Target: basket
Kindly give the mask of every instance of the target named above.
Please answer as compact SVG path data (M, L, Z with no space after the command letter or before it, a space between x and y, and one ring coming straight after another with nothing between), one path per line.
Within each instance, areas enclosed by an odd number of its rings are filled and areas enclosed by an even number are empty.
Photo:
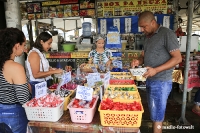
M103 126L110 126L127 127L139 127L141 126L142 114L144 111L143 107L141 103L140 101L140 103L142 107L142 111L118 111L106 110L102 110L100 109L101 103L98 109L99 113L100 111L100 118L102 127Z
M69 90L72 92L66 97L64 97L64 105L63 110L65 111L69 109L67 107L71 99L71 98L75 96L75 90ZM54 91L54 89L49 89L50 91ZM55 90L56 90L56 89L55 88Z
M53 108L47 107L28 107L26 104L26 103L22 106L26 109L25 110L27 117L28 120L37 121L45 121L54 122L58 121L63 114L63 109L64 101L58 106Z
M116 76L132 76L130 72L110 72L111 75Z
M117 95L117 96L113 98L110 98L114 100L112 101L120 100L122 102L139 101L141 101L141 98L139 92L135 91L124 92L129 94L134 97L132 98L134 99L125 99L127 98L122 99L119 97L123 94L119 93L123 91L113 91L115 93L116 92L118 93L116 93ZM106 90L104 94L103 99L104 99L108 98L105 96L108 94L108 90Z
M97 102L99 98L97 95L96 100L94 103L93 107L89 109L80 108L76 108L70 107L72 105L72 101L70 104L69 102L68 109L69 109L72 122L77 123L88 123L92 122L92 120L96 111L97 103Z
M71 94L64 98L64 105L63 110L65 111L69 109L67 107L71 99L71 98L75 96L75 90L70 90L71 92Z
M137 86L134 84L130 85L108 85L106 89L107 90L109 88L113 90L114 92L115 87L121 88L121 87L125 88L123 87L133 87L134 89L134 91L138 91Z
M108 82L112 85L130 85L135 84L134 80L128 79L130 80L122 80L116 79L112 79Z
M135 69L130 69L130 73L131 72L133 76L142 76L147 70L147 68L133 68Z

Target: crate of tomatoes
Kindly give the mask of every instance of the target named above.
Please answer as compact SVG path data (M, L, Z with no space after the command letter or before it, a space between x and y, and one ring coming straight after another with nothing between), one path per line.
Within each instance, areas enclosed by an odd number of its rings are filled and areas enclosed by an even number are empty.
M129 127L139 127L141 126L142 114L144 111L141 101L131 101L121 102L120 100L116 100L110 99L107 98L107 99L102 100L98 109L100 113L100 115L101 125L106 126L112 126Z

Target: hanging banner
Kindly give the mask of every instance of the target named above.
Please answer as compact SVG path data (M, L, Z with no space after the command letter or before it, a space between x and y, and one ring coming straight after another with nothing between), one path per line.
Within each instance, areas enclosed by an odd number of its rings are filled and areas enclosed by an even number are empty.
M107 20L105 19L101 19L100 22L100 33L103 34L107 34Z
M131 18L125 18L125 33L130 33L131 31Z
M141 12L146 10L151 11L154 13L159 14L166 14L167 12L167 0L131 0L125 1L125 0L123 1L114 1L98 2L97 5L98 13L98 17L113 16L129 16L136 15Z
M113 19L113 26L116 26L117 27L119 32L120 32L120 19L116 18L118 19Z
M163 27L169 28L170 26L170 16L164 16L163 19Z

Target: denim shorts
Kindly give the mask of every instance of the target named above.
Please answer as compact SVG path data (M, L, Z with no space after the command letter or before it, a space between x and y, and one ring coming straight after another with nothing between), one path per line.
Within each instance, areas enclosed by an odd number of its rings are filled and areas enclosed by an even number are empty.
M194 102L196 105L200 106L200 89L197 89L199 90L195 93Z
M166 81L148 80L147 78L146 84L147 100L150 113L150 117L152 121L157 122L162 122L164 119L166 107L168 97L172 89L172 81Z
M26 115L25 111L21 104L0 104L0 123L4 123L8 125L11 129L13 133L26 133L28 121Z

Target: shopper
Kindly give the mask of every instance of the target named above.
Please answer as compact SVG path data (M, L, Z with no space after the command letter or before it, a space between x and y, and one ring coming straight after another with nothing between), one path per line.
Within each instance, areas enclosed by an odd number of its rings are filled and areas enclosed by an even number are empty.
M32 47L33 48L29 51L26 63L26 66L28 75L32 89L32 97L35 97L35 84L45 81L47 82L47 86L50 86L50 79L52 79L51 75L54 74L62 74L63 70L61 69L51 68L49 65L49 63L45 56L45 53L43 52L48 52L48 51L51 47L52 41L52 37L49 33L45 32L41 32L43 33L40 33Z
M200 89L195 93L194 104L192 111L196 114L200 116Z
M91 64L105 64L105 66L110 66L112 62L112 52L108 49L105 48L105 39L103 35L100 34L96 36L95 43L94 47L92 49L89 54L88 59L89 59L88 63ZM85 63L81 65L82 66L86 65L85 64Z
M145 34L144 49L139 59L137 60L133 60L132 63L132 67L134 67L140 65L144 63L144 65L147 69L147 72L143 75L146 79L147 77L146 83L147 97L148 105L150 113L151 120L153 121L153 132L156 133L161 133L162 131L162 123L164 119L166 107L168 96L172 88L172 74L173 68L176 64L180 63L182 59L181 54L179 50L179 45L175 34L173 31L158 24L157 23L154 16L152 12L148 11L143 11L139 16L138 24L141 29L141 31Z
M14 62L15 57L18 56L22 55L23 52L25 47L25 37L22 31L21 31L16 28L7 28L3 30L0 30L0 83L1 81L0 88L0 120L1 126L5 126L5 128L9 133L8 125L11 129L13 133L26 133L27 124L28 122L24 108L23 109L22 104L26 103L31 97L31 90L28 86L28 85L24 68L20 63ZM4 125L6 124L7 126Z

